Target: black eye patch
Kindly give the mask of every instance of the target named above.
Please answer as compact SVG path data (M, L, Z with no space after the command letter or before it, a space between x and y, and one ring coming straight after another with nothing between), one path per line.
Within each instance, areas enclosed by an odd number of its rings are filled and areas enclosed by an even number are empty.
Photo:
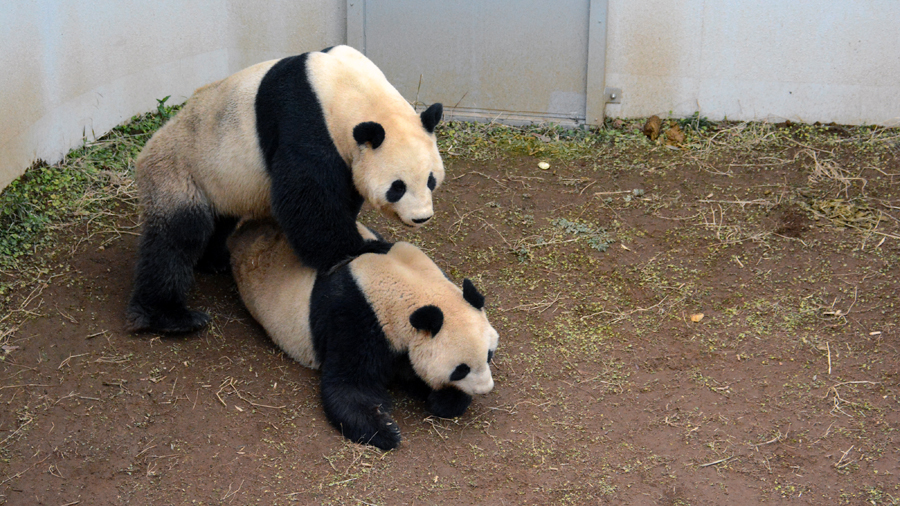
M429 175L429 177L427 183L429 190L433 191L436 187L436 180L433 175L433 173Z
M460 380L464 378L468 375L470 371L470 367L465 364L458 365L450 376L450 381L456 381Z
M487 363L490 364L494 355L494 351L493 350L489 350L487 359Z
M405 183L401 180L395 180L386 194L387 201L391 203L396 203L402 198L406 191L406 187Z

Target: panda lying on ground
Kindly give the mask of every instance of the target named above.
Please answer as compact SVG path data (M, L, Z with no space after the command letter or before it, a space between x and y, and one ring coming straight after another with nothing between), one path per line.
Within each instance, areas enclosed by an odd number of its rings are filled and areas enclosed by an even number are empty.
M444 170L433 132L442 115L442 106L436 103L419 115L369 59L351 47L341 46L258 64L196 91L181 111L151 138L136 161L135 173L143 208L144 222L132 296L126 311L126 326L133 331L187 332L200 328L210 321L206 314L188 309L185 302L195 267L215 272L229 269L225 241L239 218L275 217L297 255L305 264L324 271L345 259L381 247L360 237L355 222L364 201L410 227L418 227L433 216L432 193L444 180Z
M394 382L412 395L425 400L431 413L449 419L464 414L474 394L485 394L493 388L490 364L498 343L498 334L485 317L484 298L467 278L460 291L422 251L408 243L386 243L386 254L366 253L328 272L317 271L299 262L283 234L273 222L250 221L242 223L228 241L234 277L246 307L281 349L305 366L321 369L321 395L325 412L332 425L352 441L370 444L386 450L398 447L401 438L397 424L390 418L391 402L388 386ZM360 233L369 240L378 238L361 224Z

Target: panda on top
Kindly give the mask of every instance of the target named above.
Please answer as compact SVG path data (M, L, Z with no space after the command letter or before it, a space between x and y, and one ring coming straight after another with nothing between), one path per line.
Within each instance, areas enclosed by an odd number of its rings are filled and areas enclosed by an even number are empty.
M418 227L433 217L432 193L444 180L444 169L433 132L442 115L441 104L434 104L418 115L371 61L351 47L338 46L324 50L261 63L197 90L180 112L152 136L136 161L136 179L142 204L144 221L132 295L126 311L126 326L131 331L188 332L208 324L209 315L186 307L186 295L193 282L193 268L220 273L230 267L225 241L240 218L275 217L293 250L306 265L324 271L347 258L384 247L382 243L362 238L355 221L364 201L410 227Z
M384 253L366 253L327 271L317 271L298 260L285 233L272 221L243 221L228 240L234 277L245 306L279 347L301 364L321 370L320 390L325 414L332 425L350 440L389 450L400 445L400 430L390 415L391 399L387 386L396 383L414 397L425 400L430 412L449 419L463 414L472 400L471 395L488 393L494 386L490 365L498 343L498 334L485 317L484 298L467 278L460 291L422 251L407 242L385 243ZM360 224L360 234L370 240L381 239Z

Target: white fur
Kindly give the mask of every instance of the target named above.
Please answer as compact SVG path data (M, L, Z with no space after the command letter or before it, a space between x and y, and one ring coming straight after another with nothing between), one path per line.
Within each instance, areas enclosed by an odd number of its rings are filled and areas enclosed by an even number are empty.
M336 46L327 53L310 53L309 58L310 79L325 111L325 117L332 139L347 163L352 167L355 186L368 202L387 216L398 220L410 227L420 227L413 220L433 217L432 192L427 186L429 175L433 175L438 187L443 181L445 172L434 134L426 131L414 109L387 80L379 68L358 51L348 46ZM368 120L379 123L385 130L385 141L375 150L367 144L358 145L352 135L353 127ZM385 196L392 183L398 179L404 181L408 190L397 203L389 203Z
M144 204L156 214L182 208L185 204L206 203L220 214L250 218L271 217L270 184L256 128L255 100L262 78L280 60L270 60L244 69L222 80L197 89L180 112L152 137L136 161L136 176ZM309 52L307 63L308 77L323 109L329 134L341 156L351 169L355 186L369 204L410 227L419 227L413 220L432 217L432 191L427 188L428 176L433 174L439 187L444 178L444 169L434 134L425 131L420 117L370 60L349 46L337 46L327 53ZM384 143L375 150L367 144L359 146L353 137L354 126L367 121L379 122L386 131ZM396 203L386 202L386 192L397 178L407 185L407 193Z
M412 244L399 242L386 254L364 254L350 262L351 273L376 315L384 333L393 349L399 352L407 351L416 373L434 390L452 385L469 394L485 394L493 388L491 369L487 361L488 351L497 349L498 334L488 321L483 309L476 309L463 299L462 291L446 278L434 262ZM309 323L309 307L316 271L301 264L274 222L241 224L229 241L234 276L245 305L274 341L292 357L308 367L317 368ZM442 310L444 316L442 329L435 336L412 327L409 317L417 308L432 304ZM461 362L470 366L470 373L460 381L449 382L451 373ZM375 237L366 229L359 225L360 233L367 238Z

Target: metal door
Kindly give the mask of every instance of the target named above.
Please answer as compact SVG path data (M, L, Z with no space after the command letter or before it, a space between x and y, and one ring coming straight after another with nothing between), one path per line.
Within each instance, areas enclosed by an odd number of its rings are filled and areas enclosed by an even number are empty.
M458 119L489 119L513 123L544 121L597 124L603 122L603 110L608 97L604 85L607 0L348 0L348 44L360 50L379 66L393 85L409 100L418 104L444 103L446 116Z

